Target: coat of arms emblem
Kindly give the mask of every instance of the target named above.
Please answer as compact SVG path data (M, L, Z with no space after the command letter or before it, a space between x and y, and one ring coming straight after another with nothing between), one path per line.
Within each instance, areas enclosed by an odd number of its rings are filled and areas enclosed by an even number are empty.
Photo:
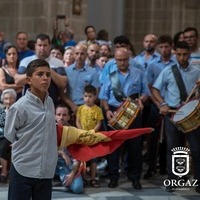
M173 174L175 174L177 176L181 177L187 175L189 172L189 151L191 151L187 148L183 147L176 147L172 149L173 154L172 157L172 170Z

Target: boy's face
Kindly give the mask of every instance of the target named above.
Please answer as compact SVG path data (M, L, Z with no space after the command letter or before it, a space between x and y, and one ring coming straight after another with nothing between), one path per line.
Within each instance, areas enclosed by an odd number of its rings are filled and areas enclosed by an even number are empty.
M45 93L47 92L50 85L51 79L51 74L50 69L46 66L43 66L36 68L31 77L27 77L27 82L30 86L31 90L32 93L39 97L42 97L47 94Z
M83 96L86 105L89 106L93 106L96 99L96 96L94 94L85 92L84 94L84 98Z

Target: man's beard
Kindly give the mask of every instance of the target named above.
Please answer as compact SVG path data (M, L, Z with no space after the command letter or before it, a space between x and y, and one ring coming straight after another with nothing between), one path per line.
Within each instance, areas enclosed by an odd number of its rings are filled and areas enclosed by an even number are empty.
M37 56L41 59L45 59L49 57L49 55L45 53L46 54L43 53L41 54L40 54Z
M149 53L154 51L154 48L152 47L149 47L145 48L145 51L149 52Z

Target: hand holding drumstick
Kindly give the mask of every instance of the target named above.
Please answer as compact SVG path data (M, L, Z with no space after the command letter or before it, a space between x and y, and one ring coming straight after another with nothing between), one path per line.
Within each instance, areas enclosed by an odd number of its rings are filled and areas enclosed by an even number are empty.
M185 102L186 103L189 101L192 96L196 91L198 89L200 89L200 78L196 83L191 92L188 96ZM199 94L198 93L198 95L199 95Z

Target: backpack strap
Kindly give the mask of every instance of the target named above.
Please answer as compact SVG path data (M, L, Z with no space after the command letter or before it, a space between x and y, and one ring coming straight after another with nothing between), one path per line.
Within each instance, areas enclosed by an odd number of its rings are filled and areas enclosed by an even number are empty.
M187 94L186 88L184 83L180 72L177 66L178 65L173 65L171 68L176 81L177 85L179 89L181 101L185 101L186 100L188 95Z
M125 96L122 90L120 82L118 73L116 72L118 71L115 71L111 73L110 76L111 82L113 93L115 97L117 100L117 101L122 102L124 97L125 97Z

